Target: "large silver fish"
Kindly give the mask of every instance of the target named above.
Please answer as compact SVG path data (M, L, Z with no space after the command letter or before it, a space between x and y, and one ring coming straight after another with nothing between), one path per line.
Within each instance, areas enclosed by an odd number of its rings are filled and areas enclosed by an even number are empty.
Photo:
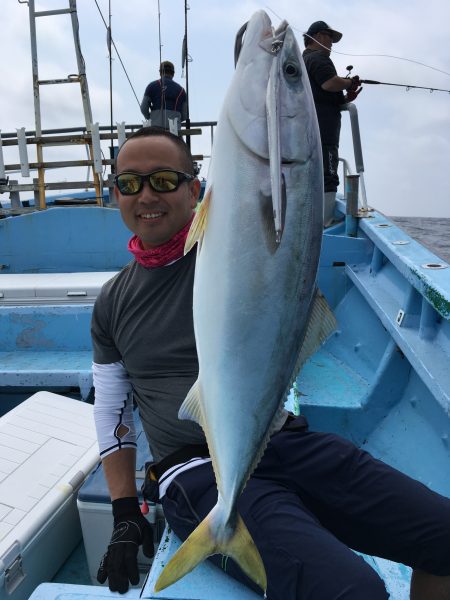
M206 435L218 488L218 503L184 543L162 572L155 587L157 591L175 582L208 556L217 553L231 556L252 579L265 590L266 576L260 555L243 521L236 510L236 501L261 457L271 434L285 418L284 403L297 370L306 357L324 338L335 325L316 292L316 278L323 227L323 172L318 126L308 78L294 34L285 21L275 32L266 13L256 12L247 25L236 68L218 123L208 178L208 190L191 229L188 246L199 240L194 286L194 323L199 362L199 377L182 406L178 416L199 422Z

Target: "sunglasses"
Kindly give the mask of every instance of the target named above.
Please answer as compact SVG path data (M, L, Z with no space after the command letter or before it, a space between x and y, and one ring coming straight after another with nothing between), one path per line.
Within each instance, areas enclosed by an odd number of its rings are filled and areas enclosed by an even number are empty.
M145 174L140 174L129 172L125 172L117 175L114 179L116 185L122 195L131 195L138 194L143 189L144 181L148 181L150 188L159 193L166 193L176 191L183 182L195 180L195 176L186 173L168 169L161 169Z

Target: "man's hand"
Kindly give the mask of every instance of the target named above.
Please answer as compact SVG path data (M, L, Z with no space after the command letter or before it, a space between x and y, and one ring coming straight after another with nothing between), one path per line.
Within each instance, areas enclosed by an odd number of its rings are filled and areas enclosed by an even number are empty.
M348 91L352 91L352 92L356 91L361 84L361 82L359 76L353 76L351 79L351 85L348 89Z
M153 528L140 511L137 497L119 498L112 502L114 521L114 527L110 543L106 552L102 559L97 575L97 579L102 585L108 579L109 589L123 594L129 589L129 583L136 586L139 582L139 574L137 560L138 549L142 544L144 555L150 558L154 555L153 534Z
M350 102L354 101L362 90L364 88L360 87L361 83L359 76L355 76L351 78L351 84L347 89L346 98L346 102Z
M359 89L353 91L349 89L346 94L346 102L350 102L354 101L362 90L364 88L360 87Z

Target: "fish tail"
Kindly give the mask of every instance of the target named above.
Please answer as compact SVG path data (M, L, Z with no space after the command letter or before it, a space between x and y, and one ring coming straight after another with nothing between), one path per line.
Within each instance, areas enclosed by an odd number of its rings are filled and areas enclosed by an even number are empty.
M241 517L237 514L237 525L232 535L225 541L220 542L215 539L214 532L218 528L214 527L216 506L196 528L181 546L161 572L155 585L155 592L158 592L174 583L191 571L201 562L209 556L215 554L223 554L229 556L235 560L243 571L259 586L266 592L267 582L265 569L259 552L250 534Z
M237 526L233 535L227 543L220 548L220 552L234 559L247 576L251 579L265 592L267 588L267 579L264 565L259 552L242 518L237 513Z

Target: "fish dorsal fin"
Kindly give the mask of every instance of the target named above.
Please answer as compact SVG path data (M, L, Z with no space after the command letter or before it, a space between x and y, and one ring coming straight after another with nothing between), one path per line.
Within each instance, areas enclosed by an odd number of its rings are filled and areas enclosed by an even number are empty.
M186 398L179 409L178 418L182 420L191 420L196 422L203 427L203 416L201 407L200 396L200 389L197 380L191 388L188 393Z
M186 254L192 249L196 242L201 243L207 223L207 218L211 200L212 193L212 189L210 186L198 208L190 228L187 239L185 243L184 254Z
M317 289L312 305L303 341L293 372L292 379L289 385L288 393L299 372L308 358L314 354L321 345L337 327L337 321L323 294Z

